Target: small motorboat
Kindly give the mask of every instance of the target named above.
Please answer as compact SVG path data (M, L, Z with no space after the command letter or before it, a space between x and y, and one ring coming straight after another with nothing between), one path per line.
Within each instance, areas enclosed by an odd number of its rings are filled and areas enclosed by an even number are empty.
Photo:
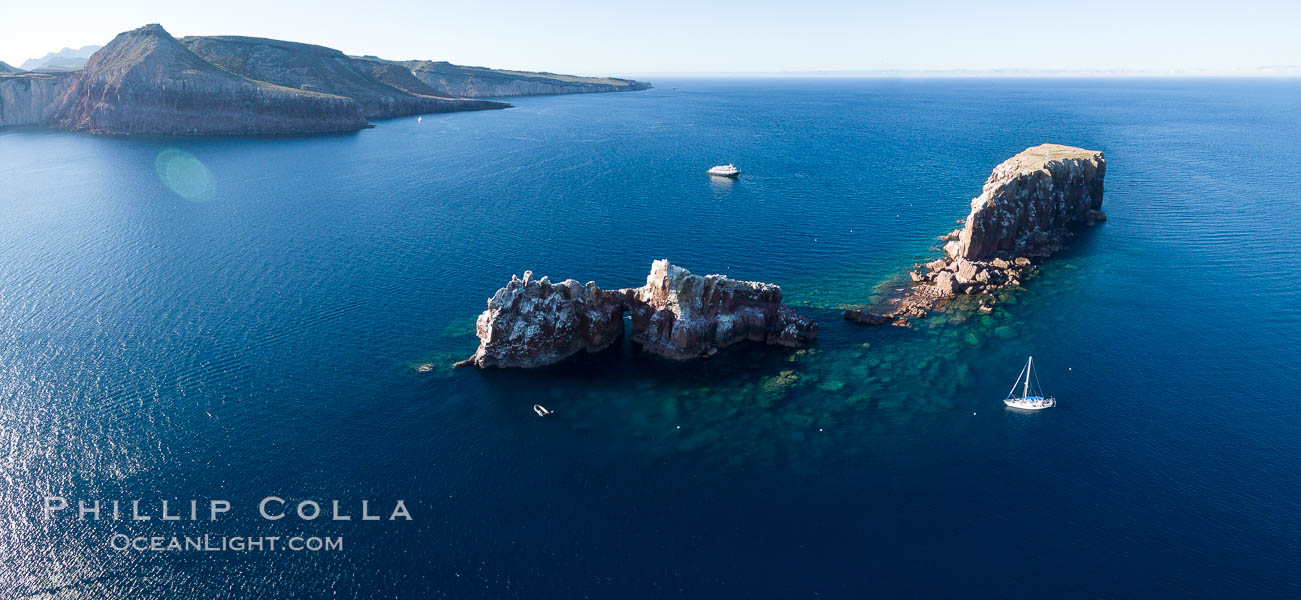
M707 174L712 176L727 177L736 177L740 174L740 170L733 165L729 163L730 164L714 166L707 170Z
M534 412L540 417L546 417L554 414L554 412L536 403L533 407Z
M1029 357L1027 364L1023 369L1004 402L1008 407L1026 410L1040 410L1056 406L1055 398L1045 396L1040 392L1030 389L1031 379L1033 375L1032 370L1033 357ZM1015 396L1015 390L1018 385L1022 386L1022 394L1019 398ZM1024 384L1021 383L1024 377Z

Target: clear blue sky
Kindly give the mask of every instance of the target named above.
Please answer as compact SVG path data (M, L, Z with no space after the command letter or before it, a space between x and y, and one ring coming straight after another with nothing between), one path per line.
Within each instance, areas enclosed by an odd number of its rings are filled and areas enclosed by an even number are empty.
M1035 1L928 0L919 2L831 1L614 2L505 0L484 3L418 0L338 1L217 0L209 2L120 0L110 2L6 0L0 12L0 60L14 64L64 47L106 43L116 33L152 22L162 23L173 35L237 34L295 40L331 46L352 54L372 54L395 59L429 58L466 64L602 75L704 72L737 72L995 69L1191 71L1252 74L1260 67L1301 64L1301 0L1177 1Z

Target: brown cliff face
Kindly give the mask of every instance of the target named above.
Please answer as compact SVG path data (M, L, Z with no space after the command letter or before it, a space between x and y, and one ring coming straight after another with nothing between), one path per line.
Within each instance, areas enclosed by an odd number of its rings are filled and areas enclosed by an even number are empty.
M60 99L51 124L57 128L103 133L182 134L248 134L345 131L358 130L368 126L354 101L340 96L292 89L241 77L224 71L194 54L156 24L120 34L92 56Z
M1043 144L1025 150L997 166L985 184L981 195L973 199L971 211L960 234L957 256L969 260L987 259L1000 252L1018 255L1051 253L1059 243L1065 229L1074 222L1095 219L1102 206L1105 160L1101 152L1054 144Z
M909 318L926 317L929 311L959 295L979 296L979 309L988 312L996 301L991 293L1006 287L1019 286L1023 280L1038 273L1030 257L1045 257L1059 249L1075 223L1092 224L1106 220L1101 210L1106 162L1101 152L1054 144L1045 144L1027 149L997 166L985 183L981 195L972 200L970 212L961 229L943 235L945 258L917 266L909 273L912 284L892 309L878 314L851 309L844 314L848 321L872 325L889 322L907 326Z
M508 108L507 103L450 97L430 89L407 71L405 76L391 68L397 66L364 59L354 59L337 50L321 46L287 41L238 36L191 36L179 40L183 45L205 60L229 72L251 79L287 87L347 97L355 101L366 118L375 119L426 113Z
M556 363L582 351L597 352L613 344L623 334L624 312L631 312L632 340L648 352L666 358L682 360L713 355L721 349L746 340L799 348L816 338L816 324L781 304L780 288L771 284L732 280L720 275L697 276L664 260L655 261L645 287L605 291L590 282L584 286L571 279L554 285L548 279L534 280L528 271L523 279L514 277L489 300L488 309L478 317L476 328L481 345L470 359L457 364L485 367L537 367Z

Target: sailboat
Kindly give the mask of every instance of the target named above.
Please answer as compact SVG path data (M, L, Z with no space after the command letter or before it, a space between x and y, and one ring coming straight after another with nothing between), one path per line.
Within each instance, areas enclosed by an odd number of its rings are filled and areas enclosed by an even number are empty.
M1030 389L1030 383L1033 376L1032 368L1033 360L1032 355L1003 402L1009 407L1027 410L1039 410L1056 406L1055 398L1043 396L1041 392ZM1017 386L1022 386L1022 394L1018 397L1014 396ZM1037 395L1031 395L1033 391ZM1024 377L1024 383L1021 382ZM1037 384L1037 376L1035 379Z

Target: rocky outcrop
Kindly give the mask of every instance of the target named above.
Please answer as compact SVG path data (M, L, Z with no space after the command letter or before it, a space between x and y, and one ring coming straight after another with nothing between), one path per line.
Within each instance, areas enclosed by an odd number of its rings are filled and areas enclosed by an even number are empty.
M633 328L632 340L647 351L667 358L680 360L712 355L721 349L742 341L752 341L797 348L811 341L816 336L816 324L783 305L780 287L767 283L733 280L721 275L696 275L663 259L654 262L644 286L630 290L631 296L630 309Z
M481 343L475 355L463 363L487 367L536 367L555 363L583 351L596 352L605 349L623 334L624 295L620 292L608 293L599 289L593 281L583 286L572 278L553 285L548 278L534 279L531 271L525 271L523 279L514 276L506 286L498 290L488 302L488 309L477 318L476 331Z
M0 74L0 127L9 126L23 126L48 125L58 106L58 99L71 85L75 78L72 74L24 73L14 74Z
M409 69L419 79L434 89L453 96L471 98L633 91L650 89L649 83L625 79L605 77L584 77L541 72L515 71L456 65L442 61L407 61L398 63Z
M623 334L624 313L631 313L632 341L650 353L677 361L708 356L743 340L798 348L816 338L816 324L782 304L780 287L771 284L733 280L721 275L697 276L664 260L655 261L643 287L605 291L592 282L582 285L571 279L553 285L546 277L536 281L528 271L522 279L515 277L489 300L488 309L479 316L475 328L481 343L473 356L456 366L538 367L556 363L580 352L596 352L607 348Z
M909 273L912 284L902 297L892 299L896 304L893 309L879 314L847 310L845 318L852 321L879 325L880 319L862 320L858 314L870 314L891 319L894 324L907 325L909 318L924 317L939 304L957 295L984 295L978 305L987 310L995 300L989 294L1005 287L1016 286L1037 272L1032 259L1045 257L1060 249L1072 226L1078 223L1092 224L1104 221L1106 216L1101 212L1105 159L1101 152L1054 144L1044 144L1027 149L997 166L984 185L981 195L972 200L970 212L962 227L941 237L945 257L913 268Z
M890 322L894 319L890 315L854 309L844 311L843 316L844 320L854 323L866 325L882 325Z
M179 41L202 58L226 71L252 79L287 87L347 97L355 101L366 119L380 119L415 114L509 108L507 103L451 97L427 87L408 71L404 77L394 65L363 59L354 59L335 49L311 44L242 36L189 36ZM389 84L385 79L398 83L401 87Z
M102 133L188 134L249 134L350 131L368 126L354 100L336 95L293 89L250 79L222 70L189 50L157 24L122 33L92 56L61 97L51 124L57 128Z
M1025 150L997 166L986 182L981 195L972 200L970 213L961 231L953 257L969 260L983 260L1001 253L1011 255L1047 255L1058 249L1067 227L1076 222L1099 219L1103 196L1103 181L1105 174L1105 160L1101 152L1054 144L1043 144Z

